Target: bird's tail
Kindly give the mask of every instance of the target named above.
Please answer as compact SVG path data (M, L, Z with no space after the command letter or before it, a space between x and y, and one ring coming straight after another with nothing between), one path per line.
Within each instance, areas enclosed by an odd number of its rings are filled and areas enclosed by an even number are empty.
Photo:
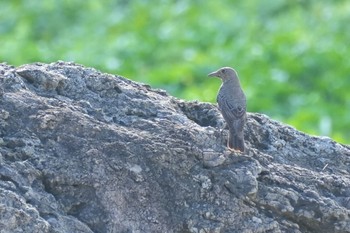
M239 150L239 151L244 152L245 150L244 139L243 135L239 135L233 132L229 132L228 142L228 146L230 149Z

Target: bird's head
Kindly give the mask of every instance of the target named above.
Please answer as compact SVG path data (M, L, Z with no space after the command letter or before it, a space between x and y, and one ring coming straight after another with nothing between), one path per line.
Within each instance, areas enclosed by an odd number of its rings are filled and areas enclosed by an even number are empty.
M227 79L237 78L237 74L235 70L233 68L227 67L223 67L207 75L210 77L217 77L221 79L224 81L229 80Z

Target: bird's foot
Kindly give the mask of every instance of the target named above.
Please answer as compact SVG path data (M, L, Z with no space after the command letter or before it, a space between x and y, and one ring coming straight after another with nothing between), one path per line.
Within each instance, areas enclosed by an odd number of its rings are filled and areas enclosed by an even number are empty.
M228 147L228 150L235 153L239 153L242 154L243 152L237 149L232 148Z

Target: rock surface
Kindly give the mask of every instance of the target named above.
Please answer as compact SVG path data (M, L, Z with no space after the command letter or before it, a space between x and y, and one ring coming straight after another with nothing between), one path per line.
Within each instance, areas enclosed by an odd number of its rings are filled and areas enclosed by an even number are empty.
M0 232L111 232L120 233L169 232L196 233L257 232L350 232L350 148L326 138L310 136L260 114L249 114L245 132L248 152L243 155L228 151L225 146L227 130L222 130L224 122L215 105L206 103L183 101L170 96L165 91L153 89L146 85L136 83L119 76L102 73L94 69L67 62L48 64L35 63L16 68L5 64L0 66Z

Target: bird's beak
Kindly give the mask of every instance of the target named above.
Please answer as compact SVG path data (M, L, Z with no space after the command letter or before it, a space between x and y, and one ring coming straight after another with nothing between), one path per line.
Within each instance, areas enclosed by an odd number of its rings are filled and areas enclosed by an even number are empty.
M208 74L208 77L218 77L217 72L218 74L218 71L214 71L214 72Z

